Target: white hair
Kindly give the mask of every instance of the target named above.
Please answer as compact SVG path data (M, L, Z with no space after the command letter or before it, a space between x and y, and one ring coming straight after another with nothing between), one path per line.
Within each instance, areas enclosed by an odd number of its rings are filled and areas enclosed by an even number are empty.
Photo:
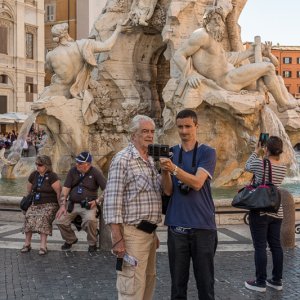
M132 134L136 132L140 127L140 123L143 121L147 121L152 123L155 128L155 122L149 117L145 115L136 115L132 120L129 126L129 132Z

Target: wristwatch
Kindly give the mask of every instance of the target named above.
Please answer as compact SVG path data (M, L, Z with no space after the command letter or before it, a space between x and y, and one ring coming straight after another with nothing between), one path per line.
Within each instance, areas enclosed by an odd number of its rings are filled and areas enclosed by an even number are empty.
M175 167L173 171L172 170L172 175L175 176L177 175L177 170L178 168L176 164Z

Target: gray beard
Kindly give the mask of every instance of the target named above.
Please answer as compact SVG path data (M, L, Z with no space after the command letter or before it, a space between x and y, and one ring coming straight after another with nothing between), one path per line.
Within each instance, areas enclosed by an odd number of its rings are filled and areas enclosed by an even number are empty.
M207 27L207 31L212 38L218 42L221 42L223 40L224 36L224 29L218 30L215 29L211 30L208 28Z

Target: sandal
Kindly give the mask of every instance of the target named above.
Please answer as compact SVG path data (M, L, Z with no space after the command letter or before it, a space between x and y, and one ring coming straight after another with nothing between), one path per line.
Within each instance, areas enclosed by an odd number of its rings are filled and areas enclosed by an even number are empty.
M48 251L47 252L47 248L40 248L39 253L39 255L44 256L42 255L46 255Z
M26 253L30 252L31 248L31 245L24 245L20 251L22 253Z

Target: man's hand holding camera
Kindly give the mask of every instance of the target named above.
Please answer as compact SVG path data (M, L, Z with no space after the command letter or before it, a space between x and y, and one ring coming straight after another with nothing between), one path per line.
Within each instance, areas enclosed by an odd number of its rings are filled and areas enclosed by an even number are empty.
M171 159L164 157L160 157L159 161L160 161L161 170L164 171L166 171L172 173L175 171L176 167L171 160Z

